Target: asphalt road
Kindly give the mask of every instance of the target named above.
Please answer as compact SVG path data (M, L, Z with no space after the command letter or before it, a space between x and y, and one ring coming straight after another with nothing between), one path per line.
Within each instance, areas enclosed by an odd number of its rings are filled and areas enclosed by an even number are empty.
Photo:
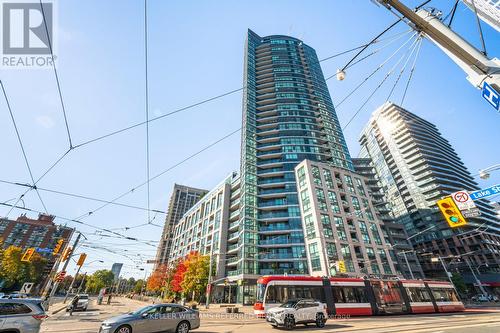
M295 332L329 332L382 333L390 332L413 333L500 333L500 308L496 309L473 309L462 313L448 314L385 316L329 320L323 329L319 329L312 325L305 327L301 325L296 328ZM136 309L145 305L144 303L127 299L114 299L111 305L97 306L93 301L87 312L75 312L71 318L64 310L52 316L43 323L41 332L46 333L76 332L81 333L97 333L100 325L104 319ZM250 309L244 309L249 313L236 315L225 314L219 308L199 313L202 319L200 328L192 332L203 333L247 333L286 332L280 329L274 329L262 319L257 319L252 316Z

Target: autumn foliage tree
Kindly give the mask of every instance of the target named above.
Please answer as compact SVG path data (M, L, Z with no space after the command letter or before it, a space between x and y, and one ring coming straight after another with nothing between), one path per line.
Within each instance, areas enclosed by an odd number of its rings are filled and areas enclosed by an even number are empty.
M167 266L164 264L158 267L153 272L147 280L146 290L150 291L155 292L160 292L164 290L166 280L167 276Z
M181 285L182 289L187 295L192 294L192 299L195 299L203 294L207 285L209 272L209 256L205 256L200 254L196 252L193 252L188 255L184 261L184 265L186 269L183 275L183 280L180 285Z

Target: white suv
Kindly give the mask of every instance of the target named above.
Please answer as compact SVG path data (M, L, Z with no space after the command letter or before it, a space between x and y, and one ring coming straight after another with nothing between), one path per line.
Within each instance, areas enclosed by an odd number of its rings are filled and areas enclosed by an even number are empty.
M39 299L0 299L0 332L31 333L38 333L43 319L48 318L42 306L42 301Z
M276 308L272 308L266 312L266 321L275 327L282 326L287 329L290 330L294 328L296 324L304 324L315 323L318 328L324 327L328 316L327 313L327 309L325 304L318 301L306 299L301 299L297 300L290 300Z

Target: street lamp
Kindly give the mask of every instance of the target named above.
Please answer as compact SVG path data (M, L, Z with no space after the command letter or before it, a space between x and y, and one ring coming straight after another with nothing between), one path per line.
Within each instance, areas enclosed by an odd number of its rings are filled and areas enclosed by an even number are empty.
M483 169L479 171L479 176L481 179L485 179L485 180L489 178L490 176L490 172L492 171L499 170L500 168L500 164L496 164L496 165L491 166L487 168Z

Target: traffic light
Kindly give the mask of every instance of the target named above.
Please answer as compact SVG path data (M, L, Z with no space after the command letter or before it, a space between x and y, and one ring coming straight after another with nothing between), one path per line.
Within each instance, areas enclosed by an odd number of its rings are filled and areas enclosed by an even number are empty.
M78 262L77 263L78 266L82 266L84 263L87 256L85 253L82 253L79 258Z
M439 208L448 224L452 228L460 227L467 224L467 222L451 197L447 197L436 202Z
M346 273L346 271L345 262L343 261L338 261L338 266L340 273Z
M32 247L33 248L28 248L23 255L21 259L22 262L30 262L33 255L36 251L36 249Z
M53 250L53 254L54 256L57 255L60 251L64 243L64 238L63 240L62 238L58 240Z
M72 248L73 247L70 246L66 247L66 248L62 254L62 256L61 261L63 262L69 259L70 256L72 252Z

